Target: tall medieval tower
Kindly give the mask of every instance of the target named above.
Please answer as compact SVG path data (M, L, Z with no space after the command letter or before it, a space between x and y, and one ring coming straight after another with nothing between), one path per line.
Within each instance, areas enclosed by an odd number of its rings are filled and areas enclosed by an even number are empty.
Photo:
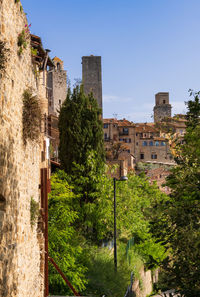
M102 80L101 61L101 56L96 56L90 55L92 56L83 56L82 59L82 78L84 90L85 94L88 94L92 92L99 105L99 106L102 110Z
M55 68L51 68L48 72L47 77L48 97L49 105L49 115L54 115L58 117L59 113L57 112L59 111L62 104L66 98L67 92L67 74L65 70L63 68L63 61L57 57L54 57L53 61L55 66Z
M155 95L154 118L154 122L159 122L163 120L163 119L167 117L171 117L171 104L169 104L169 93L167 92L160 92Z

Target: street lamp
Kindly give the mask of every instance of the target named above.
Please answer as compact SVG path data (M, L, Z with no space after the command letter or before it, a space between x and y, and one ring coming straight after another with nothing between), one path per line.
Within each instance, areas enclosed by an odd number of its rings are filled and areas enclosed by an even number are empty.
M117 235L116 222L116 181L126 181L129 179L125 176L123 176L119 179L114 178L116 177L113 178L114 186L114 264L115 270L117 273L117 246L116 239Z

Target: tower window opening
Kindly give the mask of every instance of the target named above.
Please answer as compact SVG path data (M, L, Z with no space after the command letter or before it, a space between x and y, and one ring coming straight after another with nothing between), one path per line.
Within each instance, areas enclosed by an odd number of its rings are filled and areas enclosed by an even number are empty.
M163 100L163 104L167 103L166 102L166 100Z
M61 64L59 63L57 63L57 70L61 70Z

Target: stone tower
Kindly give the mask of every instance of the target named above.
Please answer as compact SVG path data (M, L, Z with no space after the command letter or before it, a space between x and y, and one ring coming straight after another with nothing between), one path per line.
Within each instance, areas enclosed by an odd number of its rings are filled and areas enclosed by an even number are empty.
M154 118L154 122L159 122L163 119L167 117L171 117L171 104L169 104L169 93L167 92L160 92L155 95Z
M58 58L59 57L54 57L53 61L55 66L55 68L51 68L48 72L47 79L48 92L49 110L49 115L54 115L58 117L59 113L58 112L60 109L60 107L66 98L67 92L67 74L65 70L63 68L63 61Z
M101 61L101 56L96 56L90 55L92 56L83 56L82 59L82 80L85 94L88 94L92 92L94 96L94 98L96 98L100 108L102 109L102 80Z

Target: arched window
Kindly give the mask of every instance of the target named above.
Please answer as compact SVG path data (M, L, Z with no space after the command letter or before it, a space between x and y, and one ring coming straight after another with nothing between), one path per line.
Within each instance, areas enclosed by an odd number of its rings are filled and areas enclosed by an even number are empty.
M145 146L149 145L148 144L147 141L143 141L142 145Z
M149 146L153 146L154 145L153 141L150 141L149 144Z
M58 61L57 66L57 70L61 70L61 65Z
M159 141L155 141L155 146L159 146Z

